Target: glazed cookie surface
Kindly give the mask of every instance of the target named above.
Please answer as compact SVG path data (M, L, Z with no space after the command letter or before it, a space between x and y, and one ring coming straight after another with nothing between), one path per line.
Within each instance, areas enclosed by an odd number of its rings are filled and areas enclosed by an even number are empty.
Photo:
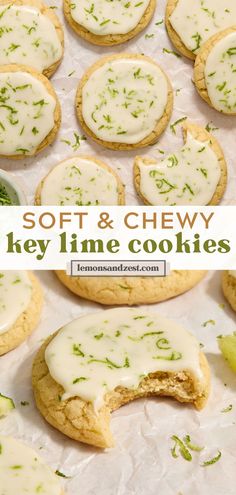
M65 16L70 25L79 36L96 45L114 45L122 43L132 38L141 32L149 23L155 11L156 0L146 0L139 2L132 0L128 2L125 0L115 0L111 2L104 0L98 0L94 3L89 0L76 0L72 3L68 0L64 0L64 10Z
M236 311L236 271L226 271L223 273L222 282L222 286L223 292L226 298L234 311Z
M158 161L154 158L142 157L136 157L134 164L134 181L137 192L146 205L214 205L218 204L224 193L227 181L227 167L222 149L216 139L204 129L187 121L183 127L184 145L180 150L168 156L163 161Z
M87 205L120 205L125 203L124 187L121 181L114 171L108 166L99 160L93 157L83 156L78 156L64 161L55 166L41 182L36 192L35 200L35 204L40 205L76 205L80 206Z
M1 307L0 322L0 356L15 348L23 342L30 335L37 325L40 317L42 305L42 291L39 283L35 276L30 272L24 271L10 271L4 271L0 272L0 303Z
M60 106L54 90L51 84L45 76L25 66L10 65L0 67L0 144L0 155L8 158L21 159L25 157L34 155L41 151L47 146L53 142L60 126L61 115Z
M177 49L185 56L194 60L201 46L213 35L224 29L236 24L236 4L234 0L168 0L166 11L166 26L171 40Z
M1 493L5 495L24 495L27 493L34 495L41 493L45 495L63 495L61 487L58 478L53 472L45 463L43 459L39 456L37 452L15 439L1 435L0 436L0 443L1 447L0 464Z
M1 40L0 65L19 64L29 66L49 77L53 74L60 63L63 55L63 47L64 39L62 27L57 17L52 10L39 0L15 0L13 3L8 0L0 0L0 24Z
M84 130L98 143L108 148L119 150L128 150L138 147L145 147L155 142L168 124L172 112L173 100L173 92L167 77L160 67L151 58L141 55L133 54L120 54L102 58L87 71L81 80L77 91L76 104L78 118Z
M181 402L192 403L200 410L205 405L209 392L209 370L206 360L199 350L199 342L181 326L164 318L156 313L149 313L139 309L118 308L88 315L73 321L49 338L41 348L33 364L33 385L37 406L47 421L62 432L73 439L101 447L112 447L113 440L110 427L110 412L124 404L139 397L164 395L173 397ZM62 360L65 366L61 366Z
M70 290L77 295L85 299L91 300L106 305L124 305L151 304L163 301L179 295L189 290L202 280L206 273L205 271L176 271L171 272L167 277L74 277L68 275L63 271L56 271L59 280Z
M227 29L218 33L212 37L204 44L199 52L195 62L194 75L194 79L196 87L201 97L211 106L222 113L230 115L236 115L236 26Z

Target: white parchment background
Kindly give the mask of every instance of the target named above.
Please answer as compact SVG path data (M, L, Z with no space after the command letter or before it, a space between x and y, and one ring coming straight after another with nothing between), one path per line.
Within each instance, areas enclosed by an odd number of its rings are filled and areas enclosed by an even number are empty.
M103 452L71 441L45 423L35 407L30 382L32 360L43 339L71 319L88 312L102 310L101 306L83 301L70 294L58 281L52 272L40 272L39 276L45 290L45 302L41 323L32 336L16 350L0 358L0 392L13 398L16 404L16 410L6 418L0 420L0 433L13 435L37 449L50 465L71 478L61 480L68 495L235 495L236 491L236 398L236 379L217 350L216 335L236 331L235 316L225 302L220 287L220 273L210 273L203 282L187 294L151 308L175 319L195 334L202 343L210 364L212 373L212 392L207 406L200 414L188 407L167 399L153 399L136 401L114 413L112 417L112 428L116 441L116 448ZM0 160L0 166L15 173L21 180L31 203L38 182L53 165L73 154L73 149L60 139L73 140L73 131L82 134L75 119L73 103L77 84L85 69L102 55L116 52L129 51L151 55L165 68L173 82L174 90L182 89L175 98L175 110L170 122L187 115L195 122L204 126L211 121L220 129L214 132L225 152L229 169L229 184L222 204L231 204L235 202L234 196L236 168L234 161L235 129L236 119L222 116L207 106L198 96L191 82L193 65L188 61L163 52L163 47L172 49L163 26L154 25L163 18L165 1L159 0L154 20L145 32L155 36L147 39L144 34L123 46L107 49L90 46L78 38L65 25L65 45L66 55L62 64L52 80L62 105L63 117L62 127L55 144L35 159L29 159L18 162ZM127 204L138 204L132 182L132 162L135 152L117 153L100 148L89 141L83 141L79 153L95 153L116 169L126 185ZM206 446L202 453L193 453L193 462L187 462L183 458L173 459L171 455L171 436L175 434L181 437L188 432L194 442ZM155 154L159 148L169 152L181 144L181 133L178 127L176 136L168 129L159 142L141 153ZM200 465L217 454L219 448L223 455L217 464L204 468ZM230 404L234 406L228 414L220 412ZM201 326L208 320L214 320L216 325ZM29 406L21 406L20 401L29 401ZM56 11L61 17L61 5Z

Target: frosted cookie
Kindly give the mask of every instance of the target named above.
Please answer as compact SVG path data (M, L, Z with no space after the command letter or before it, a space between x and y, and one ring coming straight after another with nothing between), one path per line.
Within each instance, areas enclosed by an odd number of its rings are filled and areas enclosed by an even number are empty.
M43 296L41 288L39 283L35 276L30 272L24 271L10 271L1 271L0 274L0 356L19 346L33 331L38 324L41 312Z
M63 271L56 271L59 280L70 290L77 295L85 299L91 300L106 305L125 305L148 304L157 303L177 296L189 290L202 280L206 273L205 271L180 271L176 270L166 277L73 277L68 275Z
M15 439L1 435L0 436L0 467L1 493L5 495L24 495L27 493L31 495L41 493L45 495L63 495L58 477L54 473L45 463L43 459L39 456L37 452Z
M22 65L26 65L42 73L49 78L55 71L61 62L63 54L64 37L62 27L57 17L52 10L45 5L41 0L15 0L12 2L8 0L0 0L0 32L1 40L0 65L18 64Z
M76 205L80 206L89 205L120 205L125 203L124 187L121 181L115 172L108 166L99 160L93 157L83 156L77 156L63 161L53 168L49 173L41 182L36 192L35 201L35 205Z
M213 35L224 29L236 24L236 0L168 0L166 11L166 27L171 40L180 53L193 60L194 60L202 45Z
M218 204L222 197L226 187L227 181L227 167L222 150L216 139L203 128L189 122L187 122L183 127L184 146L178 151L168 156L164 160L160 161L153 158L149 158L140 156L135 158L134 167L134 181L137 192L145 204L152 205L214 205Z
M230 115L236 115L236 27L231 27L213 36L204 44L199 52L195 62L194 73L194 79L196 87L201 97L211 106L222 113Z
M25 66L12 65L0 66L0 156L8 158L20 159L37 154L54 141L60 125L61 117L60 105L54 90L51 84L45 76Z
M89 0L74 0L72 4L70 0L64 0L64 12L67 20L76 33L87 41L96 45L114 45L122 43L132 38L144 30L150 21L154 13L156 5L156 0L144 0L140 2L136 0L113 0L111 3L106 0L98 0L94 3Z
M79 84L76 99L77 114L81 125L85 132L98 143L108 148L119 150L130 150L134 148L145 147L155 142L167 126L172 112L173 102L173 92L169 81L166 75L158 65L150 58L142 55L132 54L121 54L104 57L93 65L84 75Z
M48 422L63 433L73 439L104 448L113 446L114 442L110 429L110 413L121 406L140 397L155 396L170 396L183 403L192 403L198 410L204 407L208 397L210 384L209 369L205 356L200 351L198 341L181 326L155 313L149 313L143 310L123 308L109 310L81 317L65 326L47 340L38 352L33 365L33 386L37 407Z
M234 311L236 311L236 271L226 271L223 273L222 282L222 286L223 292L226 298Z

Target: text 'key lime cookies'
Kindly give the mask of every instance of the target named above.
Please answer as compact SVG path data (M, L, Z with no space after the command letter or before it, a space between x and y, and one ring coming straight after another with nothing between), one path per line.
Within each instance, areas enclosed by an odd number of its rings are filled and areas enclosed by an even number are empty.
M34 495L41 493L45 495L63 495L62 489L58 477L45 463L43 459L39 456L37 452L24 444L13 438L1 435L0 436L0 480L1 493L5 495L23 495L27 494Z
M216 139L203 128L198 126L187 121L183 126L183 135L185 144L179 151L167 156L164 160L160 161L154 158L142 157L136 157L134 164L134 180L136 189L139 195L145 204L154 205L214 205L218 204L224 193L227 182L227 167L222 149Z
M43 298L42 294L42 290L36 277L31 272L23 271L10 271L0 271L0 356L15 348L23 342L33 331L38 324L41 312Z
M74 439L103 448L110 447L114 444L110 428L110 413L121 406L140 397L155 396L171 396L180 402L193 404L199 410L206 404L209 392L209 368L205 357L200 351L200 346L196 339L181 326L155 313L149 313L143 310L123 308L124 309L112 309L82 317L68 324L47 340L38 352L33 365L33 386L37 407L48 422L66 435Z
M144 30L150 21L154 13L156 5L156 0L143 0L140 2L136 0L113 0L112 2L105 0L75 0L72 2L69 0L64 0L64 10L65 16L70 25L79 36L96 45L107 45L107 46L119 44L129 40Z
M168 0L166 11L166 26L171 40L180 53L193 60L194 60L201 46L212 36L222 30L236 24L236 5L235 0Z
M47 6L40 0L15 0L12 2L8 0L0 0L0 32L1 40L0 65L19 64L29 66L49 77L53 74L62 60L64 40L63 30L59 20L52 9Z
M121 205L125 203L125 196L124 187L118 175L107 165L95 158L82 155L67 159L55 166L41 182L36 190L35 201L35 205L58 205L62 206L67 205L89 206L102 205Z
M127 305L131 306L139 304L152 304L164 301L182 294L191 289L203 279L206 273L205 271L187 271L173 270L168 276L164 277L80 277L67 275L65 271L57 271L55 272L61 282L72 292L82 298L106 305Z
M30 68L25 66L12 65L0 66L0 156L8 158L21 159L27 156L32 156L38 153L53 142L59 129L61 120L61 113L59 101L51 84L45 76Z
M211 106L220 112L229 115L236 115L236 25L218 33L212 37L204 44L199 52L195 62L194 73L194 79L196 87L201 97Z
M172 112L173 102L173 92L167 76L154 60L146 56L135 54L120 54L102 58L87 70L80 82L76 98L76 105L78 118L84 131L98 143L108 148L119 150L130 150L134 148L145 147L155 142L167 126Z

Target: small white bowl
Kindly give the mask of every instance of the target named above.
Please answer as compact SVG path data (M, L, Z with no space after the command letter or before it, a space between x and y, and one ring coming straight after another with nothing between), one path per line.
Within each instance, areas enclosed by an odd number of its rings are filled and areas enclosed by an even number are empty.
M27 200L25 194L22 189L18 181L15 176L1 169L0 170L0 206L8 206L27 205ZM6 203L7 204L1 204L1 190L6 191L8 198L9 196L10 204Z

